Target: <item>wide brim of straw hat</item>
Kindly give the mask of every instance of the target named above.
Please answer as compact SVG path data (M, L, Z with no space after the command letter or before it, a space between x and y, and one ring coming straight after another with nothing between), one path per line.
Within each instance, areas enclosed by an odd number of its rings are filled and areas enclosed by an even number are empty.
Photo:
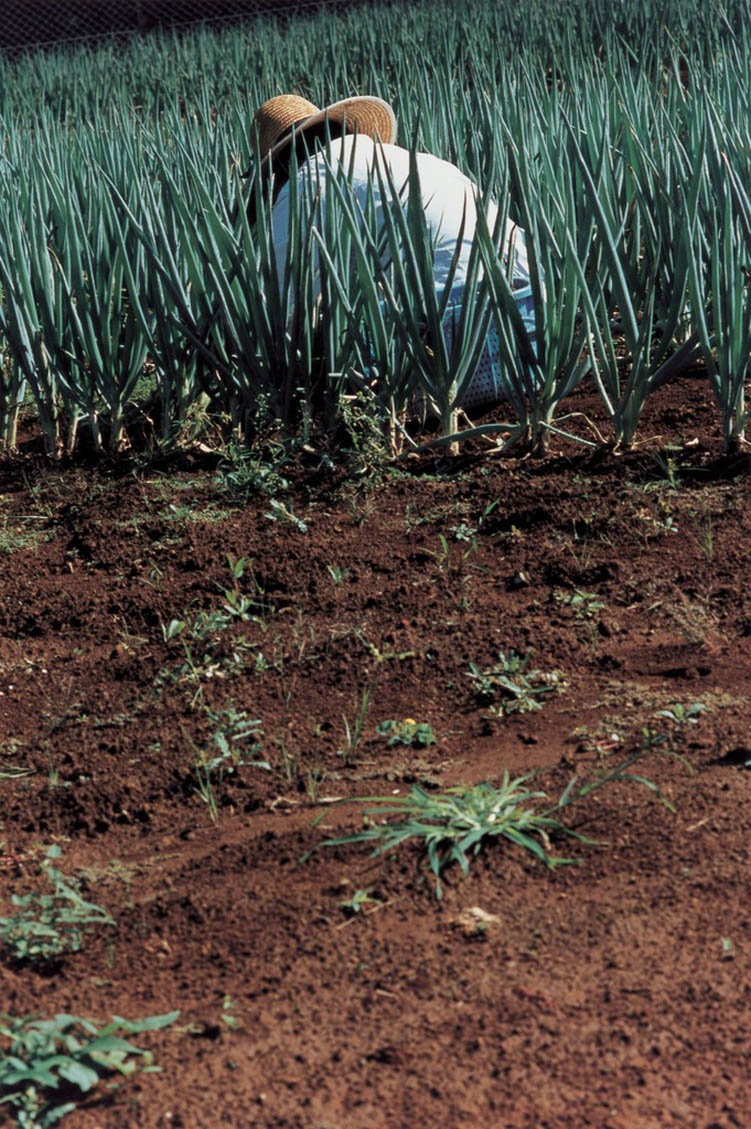
M391 105L376 96L361 96L344 99L321 110L303 98L293 95L282 95L265 102L256 115L259 151L264 167L291 144L293 126L295 136L299 137L308 130L326 122L343 125L347 132L355 132L386 144L393 144L396 139L397 122Z

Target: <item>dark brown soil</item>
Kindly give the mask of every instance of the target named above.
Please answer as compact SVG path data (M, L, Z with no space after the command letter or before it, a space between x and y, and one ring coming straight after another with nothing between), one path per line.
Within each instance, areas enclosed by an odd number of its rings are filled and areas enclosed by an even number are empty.
M751 833L751 686L748 551L751 517L748 461L723 459L706 383L697 378L662 391L648 407L636 453L593 458L559 439L545 461L417 458L384 472L379 483L309 454L284 493L239 504L223 489L209 458L187 454L181 469L45 468L34 448L0 466L0 680L1 914L10 912L10 895L39 888L39 861L53 842L64 851L59 865L117 920L49 969L0 964L2 1008L13 1015L71 1013L104 1022L113 1014L136 1018L181 1009L173 1027L137 1038L163 1069L97 1088L64 1123L71 1128L414 1129L726 1129L751 1126L751 911L748 892ZM553 840L551 849L580 863L551 871L520 848L496 839L473 860L467 877L449 868L440 901L418 844L374 860L363 845L328 847L299 859L328 835L361 829L363 804L333 805L331 799L437 789L538 770L534 786L557 798L574 773L593 779L654 739L663 743L636 768L674 808L641 783L602 787L563 817L598 844ZM503 715L475 694L469 663L484 671L513 649L563 680L539 711ZM228 723L228 709L261 721L263 736L249 763L215 781L216 820L198 789L195 761ZM199 614L220 611L233 584L227 557L248 559L235 591L249 600L244 619L188 635ZM424 750L388 745L375 727L383 719L429 722L438 741ZM346 757L345 717L353 731L364 691L371 693L362 738ZM657 712L696 703L706 709L681 725ZM341 903L367 887L373 900L353 915ZM462 914L475 906L493 917L475 928ZM574 407L596 415L595 402L583 392ZM173 619L187 625L165 642Z

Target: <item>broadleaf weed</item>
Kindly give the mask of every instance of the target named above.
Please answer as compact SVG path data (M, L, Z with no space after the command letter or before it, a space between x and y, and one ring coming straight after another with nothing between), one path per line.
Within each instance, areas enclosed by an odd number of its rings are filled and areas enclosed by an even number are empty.
M469 665L469 676L472 681L475 696L480 703L490 706L491 712L503 714L522 713L543 709L545 697L552 692L564 690L565 684L563 677L559 671L545 672L528 668L531 652L523 656L512 650L507 654L500 651L497 663L486 669L481 669L473 661Z
M151 1053L143 1050L124 1037L165 1028L177 1019L179 1011L130 1022L117 1016L100 1030L92 1021L61 1013L52 1019L40 1019L32 1016L16 1017L9 1015L0 1016L0 1040L5 1041L5 1048L0 1049L0 1105L7 1105L13 1110L19 1129L48 1129L77 1108L77 1100L66 1100L73 1087L83 1094L87 1093L104 1077L114 1072L127 1076L137 1069L136 1056L140 1056L145 1068L155 1069Z
M7 917L0 918L0 941L10 949L14 958L19 961L46 962L80 949L86 933L97 927L113 927L116 923L107 910L85 899L81 893L80 884L75 878L65 876L53 864L60 853L59 848L51 847L41 865L51 891L12 896L11 901L18 912Z

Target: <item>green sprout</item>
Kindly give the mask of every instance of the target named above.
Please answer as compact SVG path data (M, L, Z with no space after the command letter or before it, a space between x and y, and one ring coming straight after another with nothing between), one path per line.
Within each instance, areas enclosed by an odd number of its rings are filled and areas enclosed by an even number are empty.
M100 1029L91 1021L62 1013L48 1020L31 1017L0 1016L0 1105L6 1104L15 1112L17 1129L48 1129L77 1108L77 1101L69 1097L72 1088L82 1094L88 1093L102 1078L113 1072L128 1076L138 1068L133 1056L142 1056L145 1070L156 1070L150 1052L144 1051L123 1037L164 1028L174 1022L180 1011L130 1022L115 1015L110 1023Z
M51 887L51 892L12 895L11 900L18 912L10 916L0 918L0 941L11 949L13 957L18 961L41 962L49 961L69 952L76 952L81 948L85 934L98 926L114 926L115 922L107 910L86 900L81 893L79 880L65 876L51 863L62 855L59 847L51 846L41 866Z
M379 898L372 896L372 887L357 889L351 897L340 901L339 905L350 917L360 913L365 906L378 906L383 904Z
M402 721L398 721L390 719L381 721L376 727L376 732L381 736L387 737L387 745L392 746L401 744L413 748L424 748L436 743L436 736L430 724L426 722L419 722L411 718L407 718Z
M475 696L480 703L491 705L491 712L506 714L529 712L542 709L545 697L552 692L563 688L563 679L559 671L545 672L528 668L531 652L523 656L512 650L507 654L500 651L497 662L493 667L483 670L471 661L469 676L473 682Z

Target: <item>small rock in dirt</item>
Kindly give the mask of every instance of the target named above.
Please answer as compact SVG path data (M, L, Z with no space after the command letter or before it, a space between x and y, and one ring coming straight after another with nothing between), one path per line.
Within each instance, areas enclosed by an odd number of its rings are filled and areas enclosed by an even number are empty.
M451 919L451 923L461 930L465 936L474 938L484 936L492 925L500 924L500 918L496 915L487 912L480 907L467 907Z

